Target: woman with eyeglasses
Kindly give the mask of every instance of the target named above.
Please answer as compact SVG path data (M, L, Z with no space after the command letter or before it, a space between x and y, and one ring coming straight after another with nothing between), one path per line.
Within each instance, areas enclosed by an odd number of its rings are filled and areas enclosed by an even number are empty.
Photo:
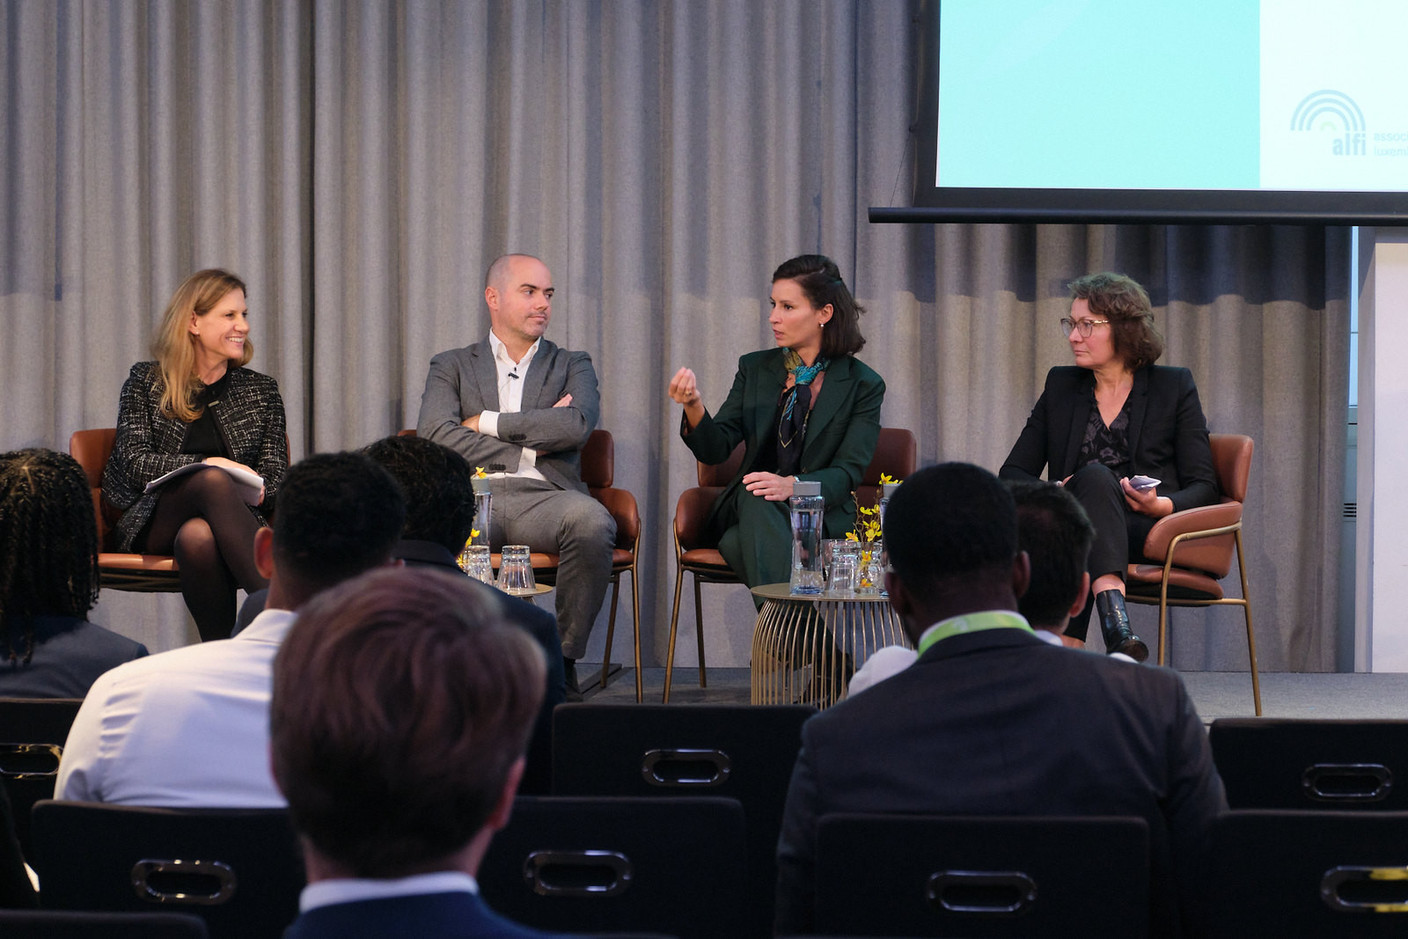
M1144 662L1148 646L1131 630L1125 604L1124 574L1131 558L1142 559L1145 538L1157 519L1176 511L1213 503L1218 498L1206 421L1190 370L1153 364L1163 352L1163 339L1154 325L1148 293L1137 282L1122 274L1100 273L1084 276L1070 284L1070 314L1059 322L1072 350L1075 365L1051 368L1043 391L999 474L1004 479L1038 479L1044 468L1082 503L1097 533L1088 562L1092 599L1067 628L1067 636L1083 646L1092 605L1098 613L1106 649Z

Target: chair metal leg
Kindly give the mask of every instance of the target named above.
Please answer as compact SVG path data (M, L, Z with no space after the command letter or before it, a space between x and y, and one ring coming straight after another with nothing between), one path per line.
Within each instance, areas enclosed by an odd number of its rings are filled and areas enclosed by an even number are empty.
M707 686L706 677L704 642L702 632L703 627L701 594L699 577L696 573L693 581L696 616L696 625L697 647L699 674L699 684L702 689Z
M682 565L677 569L677 573L667 652L667 659L662 702L668 704L671 690L673 665L677 632L682 583L682 579L686 572ZM697 574L696 579L696 593L697 591Z
M633 633L634 637L634 657L636 696L637 703L641 703L643 699L643 679L641 665L640 618L640 607L637 571L634 562L629 570L632 580Z
M609 668L611 661L611 655L620 586L620 572L614 572L611 578L612 590L608 621L608 630L605 643L600 681L600 686L603 691L607 686Z
M1250 601L1244 561L1241 530L1239 528L1235 533L1238 566L1242 593L1242 602L1246 623L1250 667L1254 698L1255 716L1262 717L1262 708L1259 687L1258 669Z

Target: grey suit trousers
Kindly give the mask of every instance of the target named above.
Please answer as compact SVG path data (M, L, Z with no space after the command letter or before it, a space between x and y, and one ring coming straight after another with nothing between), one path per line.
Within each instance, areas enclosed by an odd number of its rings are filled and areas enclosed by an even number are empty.
M575 660L583 656L594 620L603 602L610 577L616 530L614 519L600 502L583 492L560 489L546 481L512 477L490 478L489 484L493 500L490 539L494 551L506 544L527 544L533 551L560 555L556 584L556 610L564 657Z

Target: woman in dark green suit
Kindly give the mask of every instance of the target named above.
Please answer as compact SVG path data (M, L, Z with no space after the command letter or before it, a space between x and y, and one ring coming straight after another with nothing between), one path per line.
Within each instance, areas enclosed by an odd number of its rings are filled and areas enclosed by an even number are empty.
M730 394L715 415L705 410L693 371L682 367L670 381L669 396L684 407L681 436L701 463L724 463L741 440L746 444L742 467L713 506L708 524L720 534L719 551L748 586L788 581L791 566L789 520L786 502L797 479L819 481L825 505L825 536L841 537L854 526L855 507L851 494L861 480L878 440L885 381L854 356L866 344L859 327L860 308L847 288L835 263L821 255L803 255L784 262L773 274L770 321L777 348L742 355Z

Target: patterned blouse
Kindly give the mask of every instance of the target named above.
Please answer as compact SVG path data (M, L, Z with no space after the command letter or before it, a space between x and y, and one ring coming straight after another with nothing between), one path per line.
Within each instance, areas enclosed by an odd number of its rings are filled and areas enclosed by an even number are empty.
M1097 402L1092 401L1077 464L1083 466L1093 463L1099 463L1111 469L1118 478L1132 475L1128 435L1129 423L1129 401L1127 397L1124 405L1112 423L1107 426L1104 422Z

